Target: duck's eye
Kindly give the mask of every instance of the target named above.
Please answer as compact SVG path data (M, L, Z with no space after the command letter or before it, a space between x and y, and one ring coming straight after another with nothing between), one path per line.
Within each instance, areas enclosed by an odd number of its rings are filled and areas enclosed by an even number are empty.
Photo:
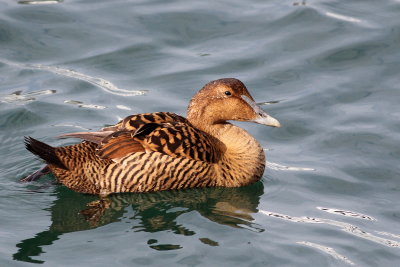
M231 96L232 95L230 91L225 91L224 94L228 96Z

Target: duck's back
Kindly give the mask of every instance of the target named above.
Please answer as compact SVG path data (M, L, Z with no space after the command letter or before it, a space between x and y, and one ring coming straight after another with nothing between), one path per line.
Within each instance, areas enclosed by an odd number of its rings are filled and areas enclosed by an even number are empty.
M129 116L115 125L103 129L105 136L101 133L83 133L69 134L68 137L77 137L88 141L75 145L54 148L54 155L62 164L46 159L50 168L62 183L76 191L85 193L104 194L119 192L142 192L210 186L215 186L215 182L211 177L215 176L213 164L218 161L223 151L223 145L215 138L195 128L184 118L176 114L156 112ZM40 147L42 143L32 138L30 142L31 147Z
M181 116L174 113L168 112L155 112L153 113L145 113L137 114L126 117L113 126L103 128L102 131L112 131L127 130L135 132L138 129L146 124L153 123L171 123L178 122L185 123L189 124L188 120Z

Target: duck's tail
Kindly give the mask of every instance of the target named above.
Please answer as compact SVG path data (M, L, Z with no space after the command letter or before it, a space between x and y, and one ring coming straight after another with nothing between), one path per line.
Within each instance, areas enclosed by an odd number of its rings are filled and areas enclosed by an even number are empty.
M56 153L56 148L50 146L31 137L25 137L25 145L27 150L38 156L44 160L48 164L53 165L59 168L66 170L68 170L68 169L60 159Z

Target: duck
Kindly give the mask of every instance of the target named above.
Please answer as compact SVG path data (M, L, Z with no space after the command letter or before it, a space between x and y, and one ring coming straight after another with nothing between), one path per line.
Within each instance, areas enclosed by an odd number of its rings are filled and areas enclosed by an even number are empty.
M231 123L230 121L246 121L274 127L281 127L279 121L263 111L250 94L243 82L234 78L222 78L208 83L193 96L188 105L186 117L169 112L158 112L137 114L126 117L114 125L103 128L96 132L78 132L61 135L60 138L79 138L81 142L73 145L53 147L32 137L25 137L25 148L46 162L46 166L26 178L25 181L30 181L50 172L54 174L58 182L77 192L105 196L115 193L138 192L146 192L211 187L239 187L249 185L260 180L265 170L265 156L263 148L257 140L244 129Z

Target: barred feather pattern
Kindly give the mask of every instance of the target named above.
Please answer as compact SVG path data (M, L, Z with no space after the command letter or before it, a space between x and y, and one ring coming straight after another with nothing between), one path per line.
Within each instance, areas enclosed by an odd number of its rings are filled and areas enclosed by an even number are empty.
M60 159L66 166L69 170L65 170L52 165L48 165L52 171L56 176L59 182L78 192L95 194L99 194L101 190L99 182L104 173L103 171L104 167L111 163L111 160L102 160L94 153L97 145L89 142L84 142L79 144L56 148L56 153Z
M216 186L216 182L212 179L214 173L213 165L205 162L184 158L174 158L158 152L145 153L145 152L131 154L118 163L111 164L106 169L104 177L100 182L101 187L110 192L141 192L158 191L172 189L182 189L186 188Z
M213 165L205 162L184 158L173 158L167 155L157 152L146 153L142 152L139 153L133 153L117 163L107 160L89 160L77 162L71 160L70 155L75 154L64 155L63 160L67 161L71 171L67 171L54 166L50 166L60 182L72 189L79 192L85 193L106 195L111 193L126 192L147 192L174 189L179 189L199 187L209 187L216 186L216 181L212 178L215 174L215 170ZM70 146L71 151L78 148L74 146Z
M183 157L172 157L166 154L158 152L141 152L131 153L117 162L98 158L96 154L96 145L88 142L70 146L56 148L56 153L69 170L60 169L55 166L49 166L60 181L68 187L78 192L107 195L111 193L128 192L145 192L202 187L212 187L216 186L229 187L238 187L258 181L265 169L265 157L262 149L255 139L251 138L244 143L237 144L232 149L228 149L218 162L214 163ZM246 131L232 125L235 130L232 138L228 136L227 141L236 136L238 130L247 137L252 137Z

